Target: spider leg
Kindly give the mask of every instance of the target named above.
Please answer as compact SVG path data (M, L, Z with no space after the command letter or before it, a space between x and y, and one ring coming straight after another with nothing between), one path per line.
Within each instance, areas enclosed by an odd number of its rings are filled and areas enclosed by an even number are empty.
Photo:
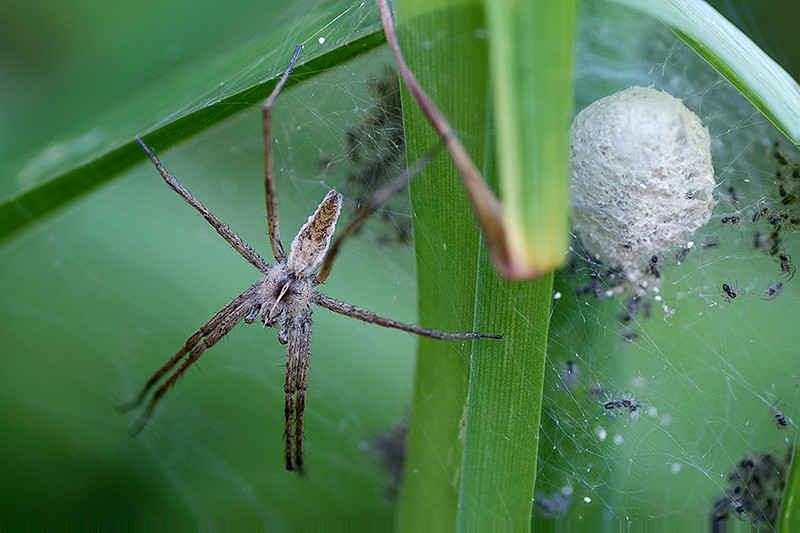
M786 265L782 265L782 269L784 270L784 274L786 274L786 281L787 283L792 280L797 270L797 269L792 263L787 261Z
M303 448L302 443L304 419L305 400L310 350L310 341L312 329L311 310L310 305L296 317L289 329L288 338L285 385L285 429L284 433L285 453L285 463L287 471L303 467Z
M463 333L451 333L415 326L377 315L373 312L365 310L355 306L326 296L315 291L311 299L315 304L340 314L384 327L396 329L439 340L459 340L479 338L503 339L502 335L487 334L471 332Z
M284 389L285 393L284 414L284 420L285 424L284 431L284 446L285 466L287 470L294 470L293 448L294 414L295 410L294 401L295 394L293 374L295 371L295 366L289 351L287 351L286 371Z
M269 96L262 104L262 120L265 178L265 198L269 239L276 262L282 261L286 255L281 242L279 231L277 197L274 184L274 176L272 152L270 133L271 129L271 110L278 94L283 87L296 61L299 51L304 46L301 44L296 46L289 65Z
M206 349L211 347L228 332L251 310L253 297L257 291L258 283L251 286L232 300L219 311L205 324L187 340L183 347L171 357L151 376L135 399L125 404L121 408L126 411L138 406L152 387L180 361L188 352L188 356L157 390L141 416L131 427L131 434L138 434L148 421L156 403L178 378Z
M427 166L431 159L440 148L440 147L418 159L409 167L387 182L373 193L364 201L343 230L338 233L325 256L315 279L316 284L323 283L329 275L334 260L344 239L356 232L366 219L404 187L414 177Z
M267 273L270 268L269 264L262 258L245 242L225 224L223 223L200 202L191 195L173 176L169 174L155 155L146 145L138 135L135 139L151 160L167 184L171 188L200 213L230 245L259 270L263 273Z
M430 124L435 130L449 152L452 160L457 169L477 220L485 237L487 247L496 270L504 277L515 278L530 277L528 272L518 264L520 259L516 257L510 247L504 221L503 207L497 197L487 184L450 125L431 99L424 91L404 59L395 30L387 0L377 0L382 23L388 43L398 65L399 70L407 88Z
M207 334L209 330L203 330L212 322L210 321L186 340L185 345L162 365L156 371L147 381L137 396L132 400L121 405L120 408L123 411L128 411L140 405L149 390L181 359L199 342L201 338ZM212 318L213 321L221 313L219 313Z

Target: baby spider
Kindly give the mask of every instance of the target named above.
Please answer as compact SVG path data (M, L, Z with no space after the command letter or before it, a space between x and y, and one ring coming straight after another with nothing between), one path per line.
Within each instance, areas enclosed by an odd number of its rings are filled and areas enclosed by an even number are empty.
M571 389L581 380L582 374L580 367L574 358L570 358L569 360L560 362L560 367L558 375L562 385L567 389Z
M636 401L628 390L621 398L614 398L612 393L606 391L602 391L606 399L602 402L605 410L604 414L608 413L611 419L615 418L618 413L626 412L632 416L637 416L636 413L641 406L640 402Z
M723 283L722 287L720 292L724 300L729 303L739 295L743 294L743 291L738 288L738 285L731 285L727 283Z
M730 214L732 215L727 215L722 217L719 221L723 224L737 225L739 224L741 220L740 215L736 214Z
M773 415L773 419L778 429L785 429L788 424L781 409L787 404L777 405L779 399L771 406L771 410Z
M777 258L780 263L780 267L781 271L786 277L787 282L791 280L794 276L796 272L796 268L791 261L791 256L790 256L783 252L780 252Z
M417 169L404 172L379 189L365 201L348 226L330 243L341 210L342 196L334 190L329 191L314 213L300 229L286 253L280 239L270 136L271 112L275 99L286 81L302 46L297 46L288 67L262 106L262 117L265 175L265 192L268 234L275 263L271 265L189 193L165 168L140 138L136 139L167 184L202 215L228 243L258 270L262 277L223 307L192 335L179 350L152 374L136 397L122 408L127 410L138 406L153 387L172 370L155 392L130 431L137 434L148 421L157 402L176 381L199 357L242 321L249 324L258 320L265 326L277 328L279 342L287 345L286 367L284 387L284 461L287 470L303 467L303 430L312 325L312 304L362 321L441 340L487 338L499 339L503 336L478 333L447 333L399 322L321 294L315 288L327 278L342 240L354 232L364 219L407 183L408 179Z
M757 209L754 213L752 217L752 222L755 223L761 218L767 215L769 211L769 207L762 207L764 208Z
M783 283L779 281L780 282L770 283L766 290L764 291L765 297L760 299L765 301L769 301L773 300L778 297L778 296L782 290Z
M630 395L624 397L621 401L623 409L627 410L631 414L637 411L641 405L639 402L635 401Z
M616 410L621 410L623 407L621 400L616 400L610 397L604 404L604 408L609 415L613 418L616 414Z
M650 259L647 266L645 274L656 278L660 278L660 272L658 267L658 263L659 259L657 255L653 255Z
M786 227L797 228L800 223L800 218L791 215L785 211L780 211L775 213L770 214L767 218L768 223L773 226L776 230L780 230Z

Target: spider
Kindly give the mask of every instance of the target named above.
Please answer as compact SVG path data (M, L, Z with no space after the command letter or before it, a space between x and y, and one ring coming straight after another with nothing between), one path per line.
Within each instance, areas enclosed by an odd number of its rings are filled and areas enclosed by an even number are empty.
M612 392L604 391L605 401L601 400L605 411L604 414L608 414L611 419L615 418L617 414L626 411L632 416L639 416L635 414L641 406L641 403L635 400L632 394L628 391L620 398L615 399Z
M760 299L766 301L771 301L778 297L783 287L783 282L778 281L779 282L771 283L770 284L764 292L766 297Z
M641 407L641 403L635 400L631 392L627 390L625 394L622 398L621 402L622 408L628 411L628 413L632 415L634 413Z
M623 404L621 400L608 399L604 404L604 409L608 412L613 413L613 409L623 409Z
M777 401L771 406L771 410L773 414L773 419L778 429L785 429L788 424L782 411L782 409L786 404L777 405L779 400L775 400Z
M729 303L739 295L743 294L743 291L738 288L738 285L732 285L727 283L723 283L720 293L725 301Z
M791 256L790 256L783 252L778 253L778 259L780 263L780 267L781 271L786 277L787 282L791 280L794 276L796 272L796 268L791 261Z
M318 293L315 287L324 282L330 272L333 260L343 239L354 232L365 218L408 181L408 176L415 172L414 166L392 180L367 199L348 225L331 245L331 240L341 208L342 196L334 190L329 191L314 213L300 229L286 253L280 240L270 137L271 110L294 65L302 45L297 45L287 68L271 93L262 105L262 116L265 176L265 192L268 233L275 263L271 265L189 193L162 165L155 155L137 135L137 141L168 185L201 214L230 245L264 276L238 295L215 314L197 331L189 337L181 348L150 376L137 396L122 408L128 410L140 405L150 390L178 364L176 368L156 390L139 418L131 428L131 433L137 434L148 421L156 404L181 375L197 360L206 349L210 348L242 320L248 324L259 320L263 325L278 328L278 342L288 345L284 389L284 461L287 470L301 469L303 464L303 427L312 324L312 304L370 323L440 340L487 338L501 339L502 335L475 333L448 333L399 322Z
M781 227L785 225L790 222L791 218L789 214L785 211L781 211L776 213L770 214L767 219L769 224L777 227Z
M727 215L722 217L720 220L722 224L738 225L739 224L741 220L740 215L736 214L730 214L732 215Z
M650 275L657 279L660 278L660 272L658 267L658 263L659 259L657 255L653 255L650 259L647 266L646 271L646 275Z
M757 208L753 215L752 216L752 222L754 223L756 222L763 217L768 215L769 211L769 207L762 207L761 209Z

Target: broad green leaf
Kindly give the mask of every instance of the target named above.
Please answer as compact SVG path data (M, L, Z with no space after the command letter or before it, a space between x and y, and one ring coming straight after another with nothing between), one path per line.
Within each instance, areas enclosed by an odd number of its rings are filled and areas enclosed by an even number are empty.
M296 43L305 45L295 70L288 83L290 87L373 49L384 42L373 6L367 8L342 1L331 1L322 4L244 44L238 48L221 53L211 61L189 67L163 80L124 105L113 110L90 131L70 137L52 140L10 180L4 181L0 202L0 239L111 178L142 159L141 151L132 138L141 134L156 151L189 137L232 115L259 103L268 93L286 66Z
M795 438L794 450L792 457L791 465L788 467L787 482L783 495L779 520L776 529L779 530L790 527L788 524L796 524L800 518L800 461L796 460L797 442Z

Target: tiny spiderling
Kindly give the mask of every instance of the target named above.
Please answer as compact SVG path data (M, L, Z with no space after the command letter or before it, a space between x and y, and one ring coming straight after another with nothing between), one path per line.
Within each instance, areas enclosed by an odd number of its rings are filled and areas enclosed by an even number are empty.
M771 301L778 297L782 290L783 286L783 282L777 282L768 284L770 285L764 290L765 297L760 299L766 301Z
M641 403L635 400L632 394L628 391L621 397L615 398L613 393L602 389L602 393L605 399L599 401L603 404L604 410L604 414L608 414L613 420L618 414L626 412L632 416L637 416L637 412L641 406Z
M783 252L778 253L778 259L780 266L781 271L785 276L787 282L791 280L794 276L796 272L796 268L791 261L791 256L790 256Z
M732 215L727 215L722 217L719 221L723 224L733 225L737 225L740 223L741 219L740 215L736 214L730 214Z
M779 398L771 407L771 411L773 415L773 420L775 424L778 429L785 429L788 424L783 413L782 409L786 404L777 405Z
M769 211L769 207L764 207L760 209L757 209L754 213L752 217L752 222L754 223L756 222L763 217L767 215Z
M729 303L738 296L744 293L738 287L738 285L732 285L728 283L723 283L720 292L724 300Z

